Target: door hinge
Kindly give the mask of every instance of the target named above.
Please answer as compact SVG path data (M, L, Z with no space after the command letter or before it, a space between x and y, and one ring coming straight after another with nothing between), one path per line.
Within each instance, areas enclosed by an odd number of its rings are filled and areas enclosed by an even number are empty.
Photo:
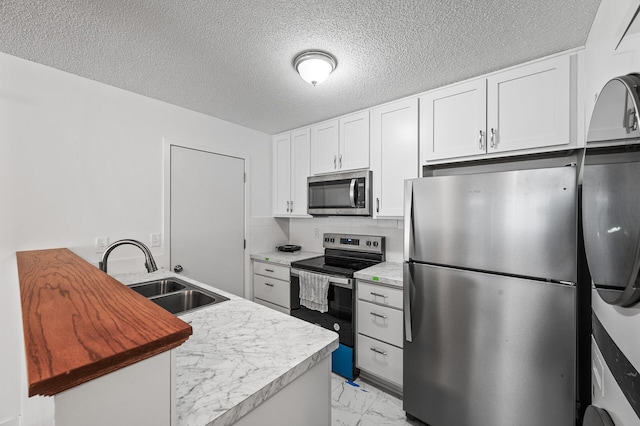
M246 184L247 180L247 174L245 171L244 176L244 181Z
M243 240L244 248L245 250L247 246L246 243L246 239Z

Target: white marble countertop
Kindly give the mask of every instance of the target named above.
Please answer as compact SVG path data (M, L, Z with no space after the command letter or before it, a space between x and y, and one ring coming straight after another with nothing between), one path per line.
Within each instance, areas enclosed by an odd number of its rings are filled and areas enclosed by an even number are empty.
M354 278L393 285L391 286L403 287L403 263L399 262L383 262L378 264L354 273Z
M253 254L251 255L251 259L254 260L273 263L278 264L285 266L290 266L292 262L298 261L323 255L323 253L304 251L300 250L295 252L284 252L276 251L263 253Z
M230 300L182 315L181 319L191 324L194 334L182 345L175 349L176 357L176 378L177 424L193 426L215 426L232 424L293 381L334 351L338 346L338 335L333 332L190 279L167 271L163 270L151 273L114 274L115 278L126 284L149 281L160 278L174 276L229 298Z

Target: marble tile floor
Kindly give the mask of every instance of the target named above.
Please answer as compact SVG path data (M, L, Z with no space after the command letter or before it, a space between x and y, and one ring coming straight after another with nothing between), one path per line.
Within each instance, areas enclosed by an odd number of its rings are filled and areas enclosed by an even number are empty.
M408 421L402 408L402 400L390 395L359 379L352 383L341 377L332 373L331 385L332 411L332 426L416 426L425 424L418 421Z

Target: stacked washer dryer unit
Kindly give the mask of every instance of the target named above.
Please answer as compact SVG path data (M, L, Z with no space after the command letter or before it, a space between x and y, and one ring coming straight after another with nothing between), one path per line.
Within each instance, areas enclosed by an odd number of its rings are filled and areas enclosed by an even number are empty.
M639 118L640 92L640 74L631 74L612 79L602 88L591 118L584 160L582 191L582 220L586 257L593 283L592 300L592 331L591 354L592 378L592 405L586 409L583 426L606 425L625 426L640 425L640 302L640 130Z

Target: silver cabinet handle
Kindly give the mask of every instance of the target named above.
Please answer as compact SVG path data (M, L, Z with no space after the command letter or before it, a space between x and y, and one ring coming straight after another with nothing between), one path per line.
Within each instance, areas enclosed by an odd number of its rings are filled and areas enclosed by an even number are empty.
M387 316L373 312L370 312L370 313L372 316L384 319L387 319Z
M376 198L376 212L379 213L380 211L380 199L378 198Z
M342 169L342 154L339 154L339 169Z
M270 269L266 269L265 267L265 271L268 272L274 273L274 270Z
M290 212L293 212L294 208L294 206L293 208L294 204L293 201L290 201Z
M479 132L479 149L483 151L484 151L485 147L484 140L484 133L481 129Z
M496 129L492 128L491 129L491 133L490 144L491 148L496 148L497 144L496 139Z
M338 168L337 167L337 155L334 155L334 160L333 158L334 165L334 169Z
M387 352L385 351L383 351L374 347L370 347L370 350L376 353L386 356L387 354Z
M387 297L387 295L377 293L373 292L370 292L371 295L375 297L381 297L386 299Z
M290 203L289 201L285 202L287 203L287 207L286 211L289 212L290 212L290 206L289 208L290 204Z
M274 287L274 285L270 283L265 283L265 285L270 287Z

